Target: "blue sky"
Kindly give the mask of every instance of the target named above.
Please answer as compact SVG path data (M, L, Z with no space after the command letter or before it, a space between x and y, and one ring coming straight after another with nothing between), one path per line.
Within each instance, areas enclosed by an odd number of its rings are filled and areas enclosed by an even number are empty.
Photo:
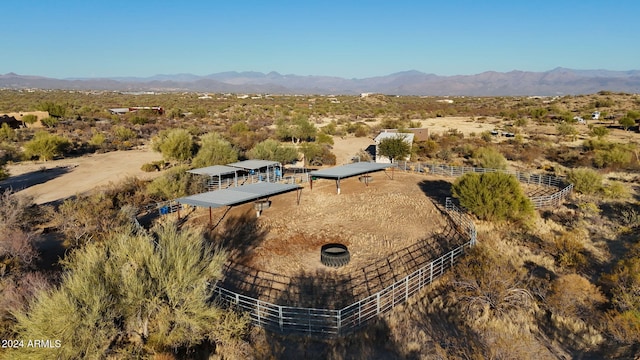
M253 1L77 0L10 0L2 4L0 74L11 72L60 78L76 77L145 76L185 73L200 75L229 71L276 71L283 74L336 76L350 78L381 76L405 70L414 70L441 75L464 75L492 71L544 71L556 68L625 70L640 69L640 27L637 23L640 12L640 0L596 1L592 0L486 1L404 1L350 1Z

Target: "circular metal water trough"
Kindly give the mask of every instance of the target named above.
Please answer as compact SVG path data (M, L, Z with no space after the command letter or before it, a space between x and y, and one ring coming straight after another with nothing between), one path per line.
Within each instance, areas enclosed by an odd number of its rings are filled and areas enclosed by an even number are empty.
M322 246L321 251L321 263L326 266L333 267L339 267L344 266L348 264L350 260L350 254L346 246L342 244L336 243L331 243Z

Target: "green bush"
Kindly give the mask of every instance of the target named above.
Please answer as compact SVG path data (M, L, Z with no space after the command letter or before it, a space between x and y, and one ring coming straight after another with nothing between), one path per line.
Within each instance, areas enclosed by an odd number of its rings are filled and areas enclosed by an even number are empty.
M153 139L152 146L153 150L161 152L164 158L168 160L186 161L186 160L191 159L193 151L193 141L192 136L186 129L172 129L170 130L163 130Z
M513 175L497 172L493 173L478 174L476 173L468 173L457 179L452 188L453 196L458 199L461 205L480 219L495 221L512 220L517 221L522 220L526 220L534 215L534 207L530 200L524 193L518 181Z
M603 168L609 167L618 168L625 167L629 165L633 160L632 153L621 146L614 146L610 149L606 150L596 150L594 157L593 162L596 167Z
M133 235L123 231L113 234L103 245L91 244L74 252L65 262L66 271L58 288L51 291L39 291L29 313L16 312L17 323L16 330L21 339L49 339L61 342L58 348L26 347L10 354L16 359L50 359L109 358L116 354L128 354L127 358L146 358L158 352L193 348L201 344L236 341L246 332L247 319L211 303L213 289L211 284L220 279L226 253L212 248L200 231L185 227L179 231L175 225L165 225L155 229L154 234Z
M145 172L151 172L158 171L159 169L156 164L150 163L146 163L141 166L141 170Z
M230 142L225 139L219 134L214 132L215 133L209 133L202 136L202 143L199 150L192 163L193 167L203 167L217 165L222 165L232 163L238 161L238 152L233 147Z
M268 139L255 145L246 155L251 159L256 159L276 161L286 165L298 159L298 150L293 146L279 142L278 140Z
M191 181L192 179L186 171L186 167L181 166L169 169L166 174L155 179L148 185L147 190L148 195L152 196L155 200L171 200L188 195L189 189L192 186Z
M580 193L585 194L594 194L598 192L602 189L602 176L596 171L592 169L586 168L580 168L578 169L572 169L567 176L568 181L574 186L574 190Z
M473 151L472 156L475 161L475 165L483 168L494 169L499 169L503 170L507 168L507 162L505 158L497 149L490 147L482 147Z
M34 139L28 142L24 145L27 158L37 157L41 160L47 161L53 159L54 157L62 155L71 144L66 138L56 135L50 134L45 131L36 132Z

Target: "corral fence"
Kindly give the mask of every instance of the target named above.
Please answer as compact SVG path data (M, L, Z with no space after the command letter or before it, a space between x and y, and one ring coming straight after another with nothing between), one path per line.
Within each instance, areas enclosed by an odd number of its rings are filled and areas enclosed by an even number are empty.
M340 336L355 331L381 315L388 313L395 307L406 302L412 296L441 276L458 261L465 251L476 243L476 229L470 218L449 199L445 203L446 212L455 224L458 231L468 239L468 241L416 270L404 278L377 292L367 297L340 309L329 309L309 308L279 305L264 301L228 290L220 286L216 286L214 291L218 301L224 305L229 306L248 313L253 324L275 332L290 334L301 334L331 337Z
M275 332L287 334L300 334L327 337L341 336L352 332L366 325L374 319L391 311L394 307L406 303L408 299L440 277L460 259L468 249L476 244L477 236L475 225L469 216L455 205L451 198L445 200L445 210L455 226L458 233L464 236L468 241L414 271L402 279L375 293L340 309L331 309L313 308L278 305L232 291L217 285L214 290L217 300L222 304L248 313L253 324ZM458 177L468 173L481 173L500 172L512 174L523 184L557 188L559 190L550 195L529 197L536 208L558 205L571 193L573 186L562 179L551 175L526 173L514 171L405 162L398 164L398 169L451 177ZM304 173L298 181L304 181Z
M400 170L417 172L450 177L458 177L468 173L480 173L478 174L498 172L510 174L516 177L520 183L524 184L558 189L558 191L548 195L534 196L529 197L535 208L540 208L560 205L571 193L574 186L562 178L546 174L537 174L524 172L472 167L456 166L422 163L401 162L397 165Z
M389 313L394 307L406 303L408 299L440 277L449 269L455 265L468 249L476 244L477 236L475 225L469 216L455 205L451 198L445 200L445 211L455 226L456 232L468 239L464 243L433 260L383 289L340 309L327 309L279 305L229 290L218 284L214 288L215 299L221 304L248 313L253 324L275 332L287 334L299 334L326 337L336 337L350 333L366 325L380 316ZM451 177L458 177L468 173L483 173L500 172L512 174L523 184L559 189L550 195L534 196L529 197L536 208L559 205L572 191L573 186L561 178L550 175L491 169L419 163L402 162L397 165L397 169L427 174ZM309 180L308 168L290 173L285 172L280 178L269 178L286 183L301 183ZM147 211L156 210L162 215L178 211L181 206L173 200L161 203L149 204ZM265 181L261 174L255 174L238 180L238 184ZM234 186L231 179L220 182L207 184L212 190Z

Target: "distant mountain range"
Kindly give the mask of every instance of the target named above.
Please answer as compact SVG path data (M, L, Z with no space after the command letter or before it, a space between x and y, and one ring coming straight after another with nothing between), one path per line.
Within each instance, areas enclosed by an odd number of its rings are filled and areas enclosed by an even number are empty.
M255 72L224 72L201 76L190 74L158 75L144 78L134 77L56 79L44 77L20 75L13 73L0 75L0 88L19 89L31 88L46 89L136 91L154 91L158 92L175 91L278 94L323 94L346 95L365 93L379 93L393 95L420 95L443 96L449 95L484 96L545 95L589 94L604 90L616 92L640 93L640 71L576 70L564 68L557 68L546 72L511 71L506 73L490 71L474 75L441 76L412 70L384 76L356 79L347 79L338 77L318 76L283 75L276 72L265 73Z

